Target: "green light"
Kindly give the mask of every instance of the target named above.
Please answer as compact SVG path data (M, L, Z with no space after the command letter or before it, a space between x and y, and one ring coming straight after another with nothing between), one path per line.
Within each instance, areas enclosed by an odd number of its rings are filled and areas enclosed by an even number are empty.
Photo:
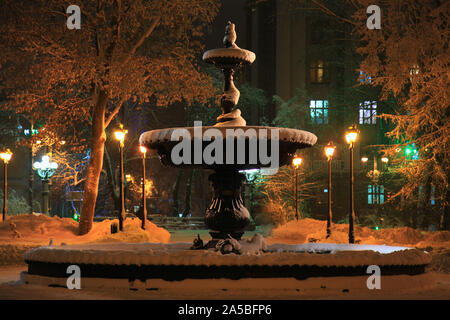
M410 147L406 148L405 151L406 155L410 155L412 151Z
M73 219L78 222L79 220L79 216L76 212L73 216Z
M379 227L377 226L373 229L378 230L379 230Z

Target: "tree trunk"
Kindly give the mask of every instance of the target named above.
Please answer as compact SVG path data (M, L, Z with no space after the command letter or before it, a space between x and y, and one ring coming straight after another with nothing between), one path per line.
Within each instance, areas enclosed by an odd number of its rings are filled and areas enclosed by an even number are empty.
M103 164L104 146L106 140L105 127L105 113L108 100L108 94L105 90L100 90L97 102L94 108L92 118L92 123L91 152L87 175L84 188L83 202L82 207L79 228L79 234L82 235L87 233L91 230L95 211L95 207L98 191L99 180Z

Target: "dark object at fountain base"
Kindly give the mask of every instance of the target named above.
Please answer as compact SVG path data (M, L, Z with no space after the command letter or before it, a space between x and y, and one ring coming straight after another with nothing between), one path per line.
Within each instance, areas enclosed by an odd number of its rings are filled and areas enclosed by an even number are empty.
M245 175L240 173L236 170L217 170L215 174L211 174L209 178L213 192L213 197L205 215L205 223L211 229L210 234L214 240L221 239L225 239L230 237L239 240L243 234L245 228L250 222L250 216L248 211L245 207L241 196Z

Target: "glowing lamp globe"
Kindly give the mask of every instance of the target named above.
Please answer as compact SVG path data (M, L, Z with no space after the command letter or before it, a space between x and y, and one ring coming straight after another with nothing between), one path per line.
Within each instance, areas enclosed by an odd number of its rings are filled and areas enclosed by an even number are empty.
M333 157L336 147L332 142L329 142L325 147L324 149L326 157L329 159L331 159Z
M12 152L8 149L4 152L0 153L0 158L5 162L3 163L8 163L11 159L12 156Z
M298 157L296 157L293 159L293 163L294 167L298 168L301 164L302 162L302 158Z
M146 147L141 145L140 147L139 145L140 152L145 155L147 151L147 148Z
M120 128L120 129L114 132L114 135L115 139L119 141L121 146L125 145L124 144L124 141L125 137L128 132L128 131L123 129L123 125L121 123Z
M34 162L33 165L33 169L36 170L41 179L46 180L53 176L53 175L58 167L58 165L56 162L52 162L50 161L50 157L47 155L43 155L41 161L39 162Z

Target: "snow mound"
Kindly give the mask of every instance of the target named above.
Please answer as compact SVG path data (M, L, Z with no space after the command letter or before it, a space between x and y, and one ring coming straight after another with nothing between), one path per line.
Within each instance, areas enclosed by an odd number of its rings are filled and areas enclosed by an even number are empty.
M51 238L53 243L57 244L62 243L70 244L100 242L169 242L170 238L170 233L166 230L157 226L153 223L149 221L146 222L146 230L140 229L141 220L137 219L127 218L124 222L124 231L115 234L111 234L111 223L118 223L118 220L104 220L101 222L94 222L92 229L88 234L81 236L78 235L78 223L70 218L49 217L44 215L33 215L27 214L9 217L5 222L0 223L0 243L5 243L17 245L22 244L27 244L44 245L49 243Z
M299 243L317 242L324 243L348 243L348 224L332 224L332 230L331 237L326 238L326 221L305 218L300 220L294 220L271 230L271 235L265 239L269 244L278 242L290 244ZM446 231L436 232L427 232L414 229L408 227L386 228L387 229L376 230L366 227L355 226L355 238L358 243L363 244L380 244L401 245L424 247L428 245L438 245L445 246L450 245L450 232Z
M34 246L20 245L1 245L0 243L0 266L8 265L23 264L24 264L24 253L34 248Z
M132 243L149 242L167 243L170 239L170 234L167 230L163 229L148 221L146 223L146 228L144 231L141 227L141 219L127 219L124 224L124 228L122 232L120 232L113 234L109 233L105 236L101 236L92 242L103 242L107 243L120 242L128 242ZM111 220L103 221L106 226L102 226L103 228L108 230L108 225L110 231Z

